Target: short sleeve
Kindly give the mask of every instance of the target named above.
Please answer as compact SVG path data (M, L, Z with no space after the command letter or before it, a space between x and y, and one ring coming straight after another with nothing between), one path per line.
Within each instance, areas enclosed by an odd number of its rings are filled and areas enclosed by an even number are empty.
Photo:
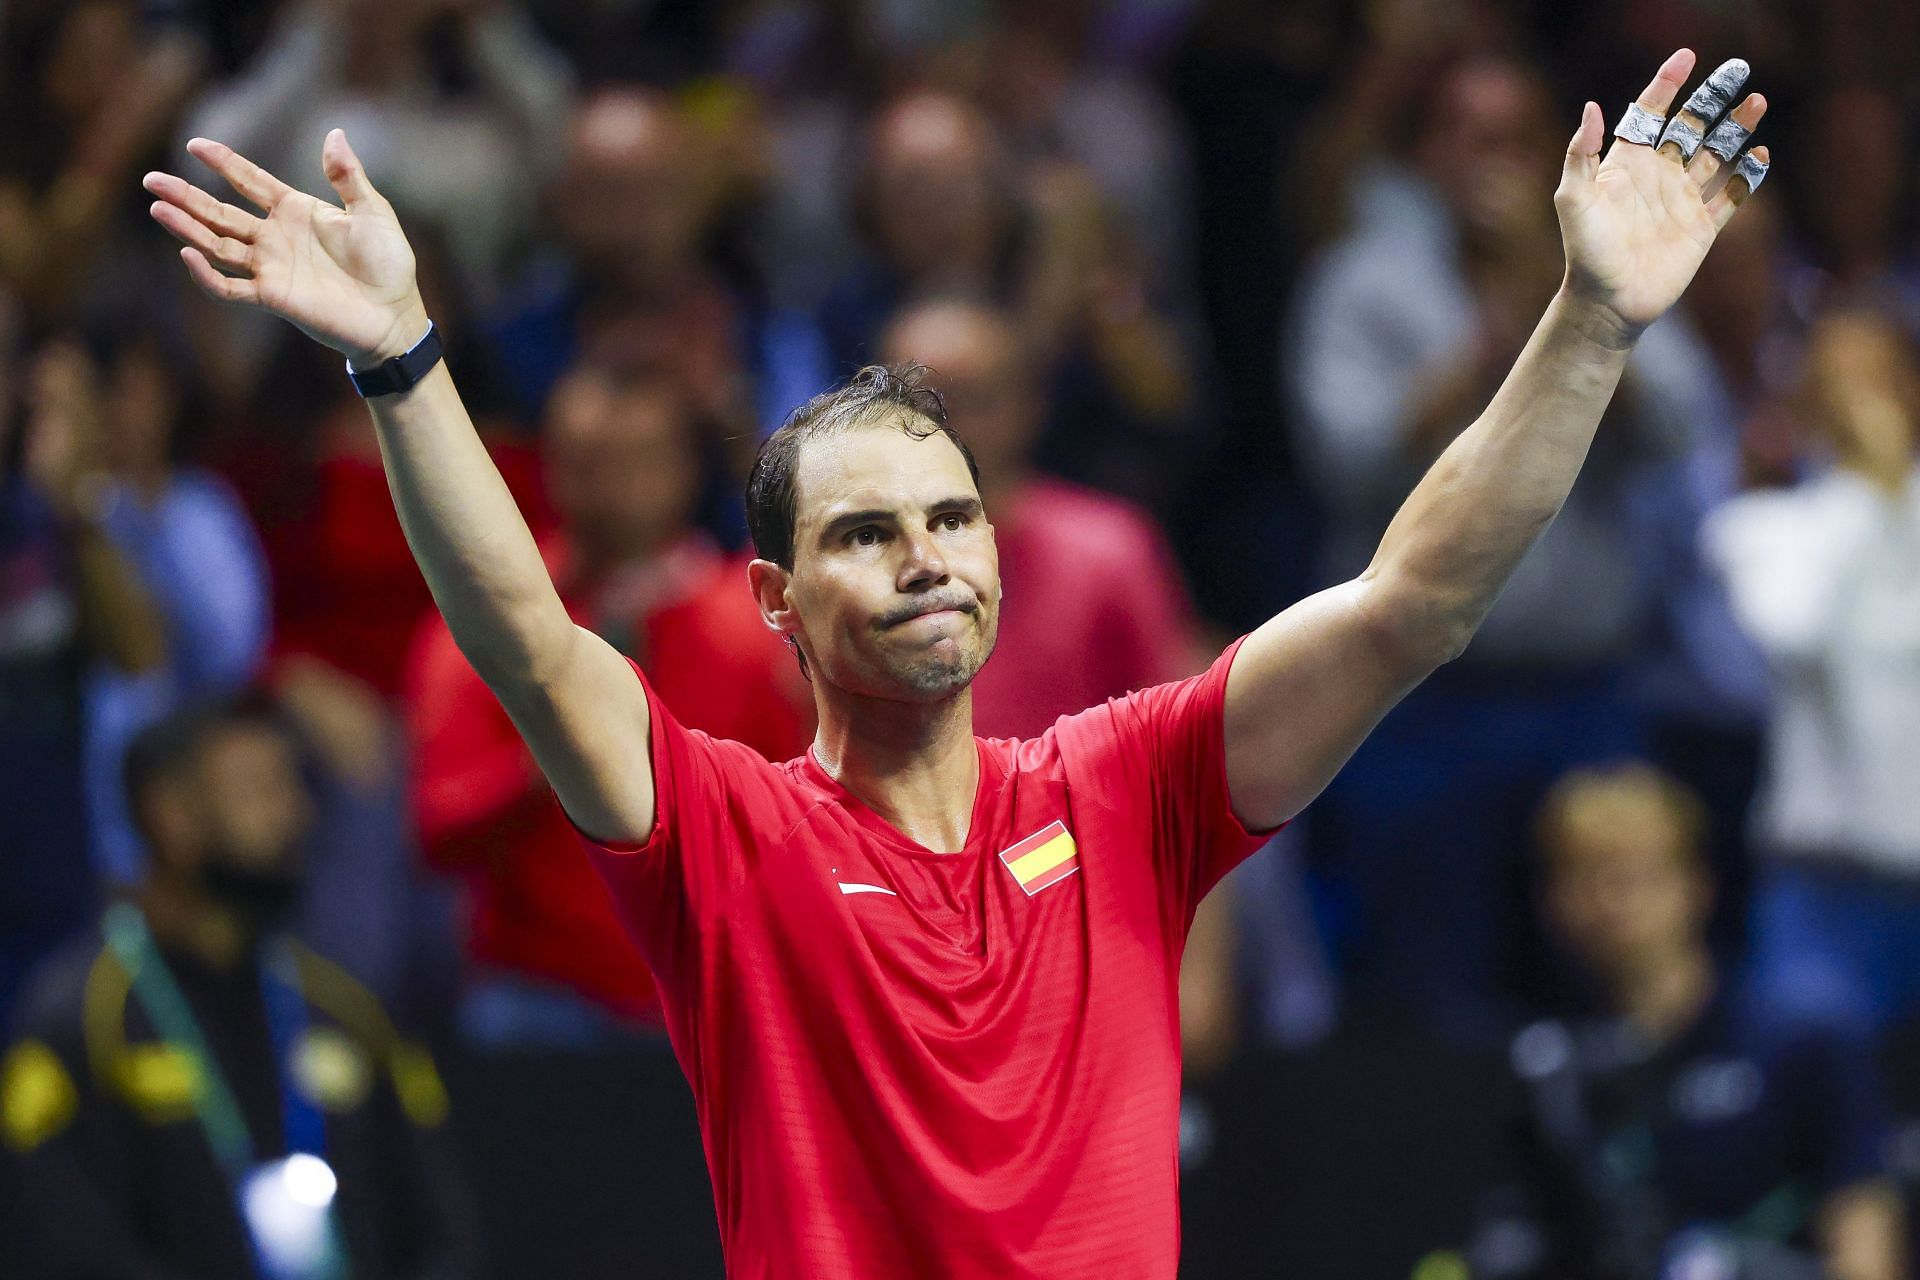
M741 874L744 852L778 826L788 788L781 771L749 746L683 727L634 661L628 659L649 700L650 760L655 792L655 823L646 841L608 845L586 834L567 816L574 833L609 890L616 912L665 991L671 991L676 975L684 972L687 949L702 921L720 913Z
M1224 876L1275 834L1249 831L1233 814L1226 777L1224 737L1224 698L1228 672L1244 638L1230 646L1207 670L1186 680L1154 686L1061 721L1056 728L1070 783L1084 797L1090 794L1148 834L1153 867L1164 900L1177 905L1186 924L1202 899Z

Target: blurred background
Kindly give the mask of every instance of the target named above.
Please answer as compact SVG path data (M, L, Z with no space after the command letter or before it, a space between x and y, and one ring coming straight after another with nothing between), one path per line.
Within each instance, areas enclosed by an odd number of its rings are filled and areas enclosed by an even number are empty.
M1901 1277L1920 1159L1920 255L1912 149L1920 116L1920 10L1908 0L1005 0L0 0L0 1020L0 1273L52 1277L295 1275L259 1269L170 1051L183 1043L129 958L156 939L266 1156L295 1146L279 1094L316 1099L339 1149L342 1269L310 1276L720 1276L699 1136L649 985L530 759L438 620L391 511L369 421L333 356L279 323L211 306L192 289L138 182L150 167L209 181L182 143L205 134L321 195L320 139L342 125L407 228L454 373L576 616L642 662L684 722L788 758L812 732L805 688L744 589L741 482L758 440L796 403L872 360L924 362L979 456L1008 589L1000 650L976 687L979 731L1023 736L1110 694L1197 671L1225 641L1363 565L1400 499L1492 393L1560 279L1550 192L1585 98L1615 118L1673 47L1752 62L1778 174L1723 235L1678 311L1644 336L1575 493L1466 654L1398 708L1324 797L1209 900L1183 974L1185 1267L1191 1277ZM275 980L246 957L297 936L307 1014L292 1089L278 1089Z

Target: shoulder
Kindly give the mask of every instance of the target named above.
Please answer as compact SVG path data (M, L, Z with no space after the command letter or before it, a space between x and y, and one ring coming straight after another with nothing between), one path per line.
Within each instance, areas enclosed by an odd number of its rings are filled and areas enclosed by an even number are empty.
M78 1041L91 1005L109 1004L116 1019L125 1002L126 986L123 974L107 949L101 931L93 926L46 956L29 975L16 1004L11 1030L17 1035Z

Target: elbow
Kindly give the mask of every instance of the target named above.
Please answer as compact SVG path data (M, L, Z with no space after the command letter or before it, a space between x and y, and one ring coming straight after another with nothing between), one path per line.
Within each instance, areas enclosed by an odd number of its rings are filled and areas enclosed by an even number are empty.
M1428 588L1376 568L1370 568L1358 579L1360 589L1358 604L1365 617L1377 652L1410 683L1421 680L1438 668L1461 657L1472 640L1485 611L1444 591Z

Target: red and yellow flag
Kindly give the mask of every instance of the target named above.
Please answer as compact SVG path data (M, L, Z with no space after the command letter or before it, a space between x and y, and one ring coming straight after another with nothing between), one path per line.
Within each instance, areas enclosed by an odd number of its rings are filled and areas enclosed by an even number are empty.
M1079 870L1077 845L1062 821L1057 820L998 855L1024 891L1030 896L1056 883Z

